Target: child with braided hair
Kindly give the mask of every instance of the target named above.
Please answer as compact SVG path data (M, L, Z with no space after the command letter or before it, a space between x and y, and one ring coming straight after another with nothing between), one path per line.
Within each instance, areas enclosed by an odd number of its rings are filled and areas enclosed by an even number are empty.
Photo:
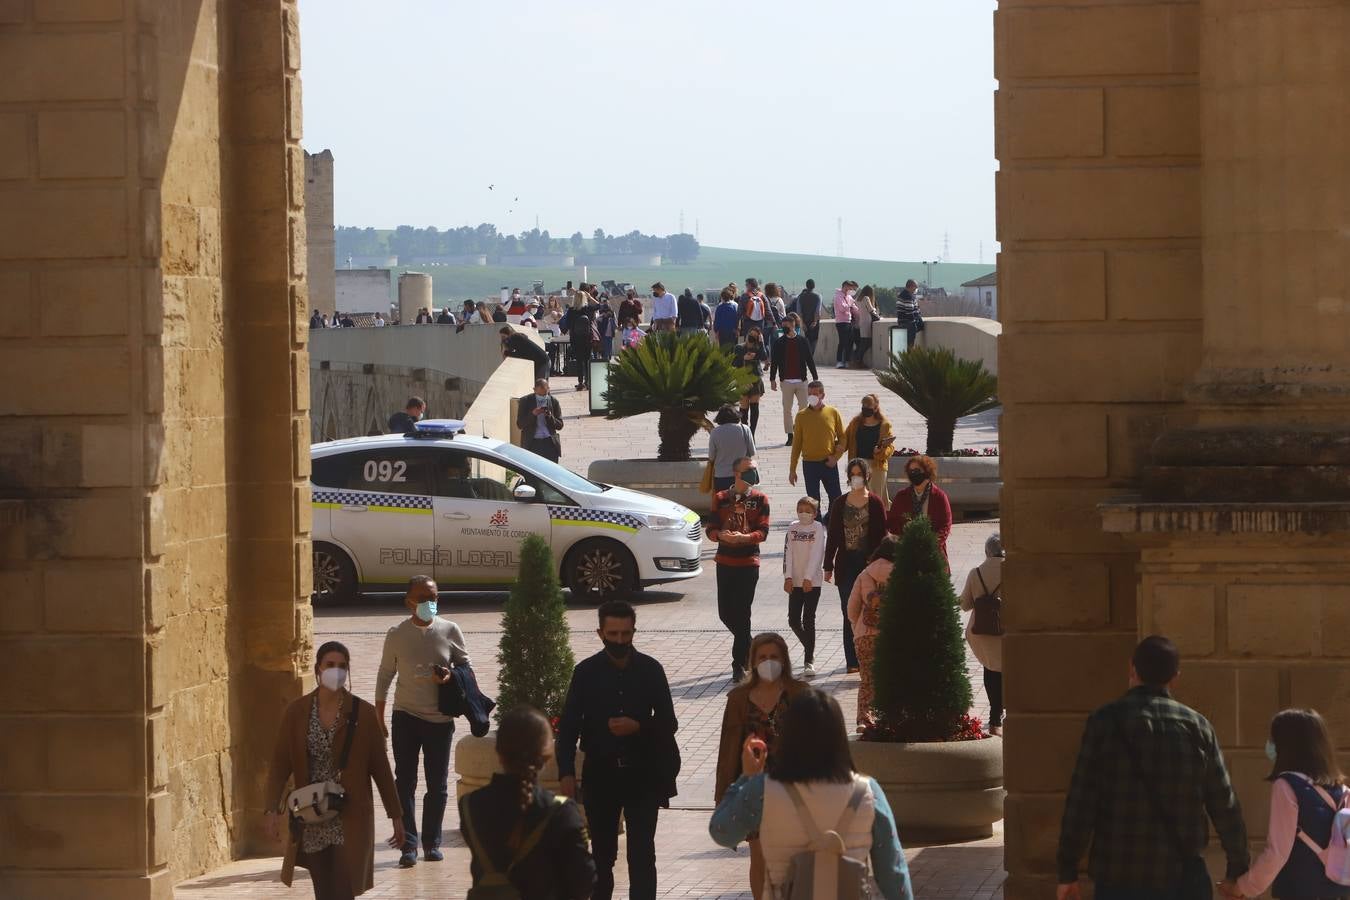
M505 713L498 724L496 750L503 771L495 774L489 784L459 800L461 831L472 853L471 872L474 888L486 893L510 883L524 900L580 900L590 897L596 876L584 822L575 803L538 786L538 773L555 752L552 726L542 713L532 707L520 706Z

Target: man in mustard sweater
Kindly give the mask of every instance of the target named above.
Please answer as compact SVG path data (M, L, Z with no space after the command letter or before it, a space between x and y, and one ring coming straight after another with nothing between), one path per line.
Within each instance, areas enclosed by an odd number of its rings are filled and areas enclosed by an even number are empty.
M822 482L831 504L841 494L837 463L845 451L845 428L840 415L834 407L825 404L825 391L822 383L816 379L808 384L807 408L796 414L792 432L793 438L789 472L789 484L797 484L797 464L800 457L802 462L807 494L819 502ZM820 508L820 520L824 521L828 514L828 508L822 504Z

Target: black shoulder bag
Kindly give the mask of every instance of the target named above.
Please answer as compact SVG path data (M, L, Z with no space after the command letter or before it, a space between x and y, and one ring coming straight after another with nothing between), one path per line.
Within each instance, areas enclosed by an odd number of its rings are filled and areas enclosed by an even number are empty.
M1213 900L1213 882L1202 855L1195 851L1188 851L1181 840L1174 821L1161 806L1153 786L1144 776L1137 752L1126 735L1124 724L1120 716L1115 721L1117 736L1125 749L1133 776L1143 789L1146 798L1155 818L1162 826L1182 861L1182 875L1178 895L1189 900Z

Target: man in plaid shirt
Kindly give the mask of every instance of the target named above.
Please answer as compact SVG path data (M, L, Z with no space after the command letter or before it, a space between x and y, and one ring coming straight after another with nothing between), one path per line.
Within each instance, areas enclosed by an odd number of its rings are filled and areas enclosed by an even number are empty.
M1130 689L1125 696L1096 710L1087 721L1064 810L1057 859L1059 900L1079 900L1079 862L1091 843L1088 871L1094 882L1096 900L1168 900L1182 897L1183 865L1198 866L1209 836L1208 821L1212 819L1227 857L1226 880L1231 882L1248 870L1249 856L1245 826L1213 728L1202 715L1173 699L1169 691L1179 672L1179 654L1173 642L1162 636L1149 636L1135 648L1130 671Z

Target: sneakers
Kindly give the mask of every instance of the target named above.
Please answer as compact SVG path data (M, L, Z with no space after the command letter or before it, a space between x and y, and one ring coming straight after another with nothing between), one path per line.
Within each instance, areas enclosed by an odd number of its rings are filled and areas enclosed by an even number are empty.
M805 664L800 672L800 676L804 679L811 679L815 677L816 671L812 663L807 663Z
M846 368L846 364L841 361L840 362L836 362L835 367L837 369L841 369Z
M425 860L431 862L439 862L444 860L444 856L442 851L438 848L435 847L431 848L426 848L424 855Z
M407 869L415 866L418 863L416 849L404 850L400 857L398 865L401 868Z

